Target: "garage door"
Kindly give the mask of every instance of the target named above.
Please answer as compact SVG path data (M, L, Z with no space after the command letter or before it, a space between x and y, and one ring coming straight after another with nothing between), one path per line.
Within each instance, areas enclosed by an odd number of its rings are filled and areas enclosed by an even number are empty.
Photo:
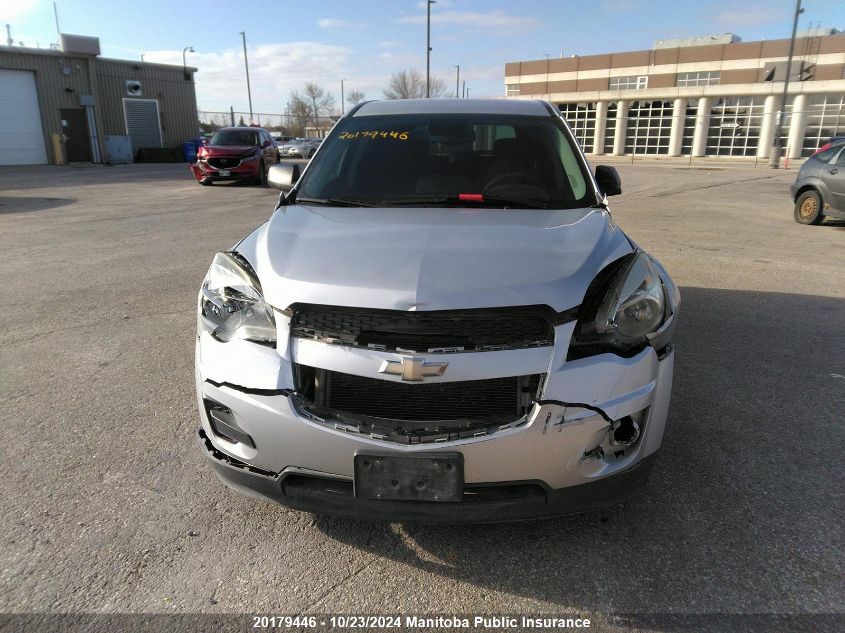
M161 148L162 141L158 105L158 101L154 99L123 99L127 135L131 138L133 153L143 148Z
M29 71L24 71L0 69L0 122L0 165L47 164L47 159L34 73Z

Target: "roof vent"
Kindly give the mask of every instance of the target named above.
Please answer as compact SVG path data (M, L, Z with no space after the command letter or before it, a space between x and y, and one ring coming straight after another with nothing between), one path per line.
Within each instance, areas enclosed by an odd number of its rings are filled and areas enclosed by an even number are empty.
M66 34L60 34L61 46L61 50L65 53L70 53L99 56L100 54L100 45L99 38L86 36Z

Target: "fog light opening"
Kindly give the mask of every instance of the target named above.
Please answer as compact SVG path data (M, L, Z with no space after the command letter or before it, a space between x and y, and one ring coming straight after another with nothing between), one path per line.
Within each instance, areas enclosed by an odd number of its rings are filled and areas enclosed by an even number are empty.
M610 426L610 444L618 446L629 446L635 443L640 438L640 425L629 416L626 417L613 421Z
M236 422L231 409L219 403L208 398L204 398L204 402L212 432L216 437L232 443L239 443L247 446L251 448L255 448L255 443L251 436L241 429Z

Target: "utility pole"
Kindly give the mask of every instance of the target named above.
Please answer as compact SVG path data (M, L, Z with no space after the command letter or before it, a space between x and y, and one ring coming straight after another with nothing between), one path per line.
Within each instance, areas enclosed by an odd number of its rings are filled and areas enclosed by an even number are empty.
M462 98L466 98L466 81L464 80L462 84Z
M460 65L455 65L456 69L456 93L455 98L460 98Z
M247 49L245 35L244 31L240 32L242 37L244 56L246 75L248 94L249 106L250 120L250 124L252 124L253 114L253 109L251 97L251 93L249 73L248 64Z
M61 29L60 29L58 13L57 6L55 0L54 0L53 4L55 20L56 25L57 33L60 39L61 39Z
M340 79L341 87L341 99L342 115L345 114L344 93L344 79Z
M785 80L782 99L774 135L774 143L770 154L769 167L775 169L779 169L782 147L782 142L781 138L785 115L788 93L788 88L790 79L795 43L797 28L800 14L804 11L801 7L801 0L796 0L796 5L793 25L788 55ZM796 114L793 107L793 122Z
M432 49L430 45L430 33L431 11L431 5L437 2L435 0L427 0L427 21L426 44L426 98L430 98L430 53Z

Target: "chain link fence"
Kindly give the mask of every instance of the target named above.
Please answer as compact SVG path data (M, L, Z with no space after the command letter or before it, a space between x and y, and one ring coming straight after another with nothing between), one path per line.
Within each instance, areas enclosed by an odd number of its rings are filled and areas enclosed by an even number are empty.
M253 113L251 118L249 113L237 111L231 109L227 111L198 111L199 128L206 134L211 133L223 127L256 125L265 128L274 136L315 137L324 137L335 123L338 117L300 117L288 114L260 113Z

